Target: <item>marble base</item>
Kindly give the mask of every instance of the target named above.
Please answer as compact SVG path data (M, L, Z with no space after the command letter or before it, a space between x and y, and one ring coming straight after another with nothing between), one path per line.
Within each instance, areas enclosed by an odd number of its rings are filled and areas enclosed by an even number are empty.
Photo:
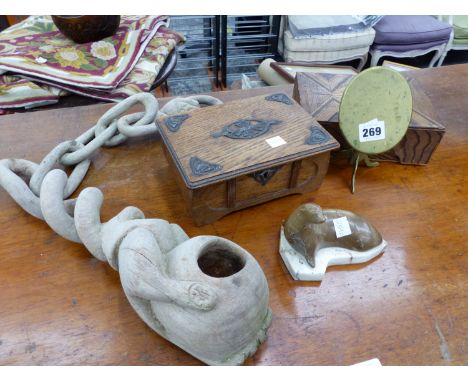
M303 255L294 250L290 245L285 236L283 227L281 227L280 246L280 254L287 268L294 280L313 281L321 281L325 274L327 267L333 265L339 265L363 263L368 261L382 253L388 245L384 239L381 244L367 251L361 252L336 247L323 249L318 252L315 259L315 267L311 267Z

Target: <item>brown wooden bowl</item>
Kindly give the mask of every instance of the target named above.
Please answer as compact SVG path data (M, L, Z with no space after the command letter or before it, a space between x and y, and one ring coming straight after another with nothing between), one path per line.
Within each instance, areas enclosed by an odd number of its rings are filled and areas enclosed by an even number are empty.
M92 15L70 16L62 16L54 15L52 18L54 23L63 34L77 43L85 43L100 40L106 37L112 36L116 31L120 24L120 15Z

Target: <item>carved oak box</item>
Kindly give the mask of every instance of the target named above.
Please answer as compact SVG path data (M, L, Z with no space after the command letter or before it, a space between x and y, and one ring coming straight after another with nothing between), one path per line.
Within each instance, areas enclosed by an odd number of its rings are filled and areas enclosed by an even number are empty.
M373 159L398 162L404 164L422 165L428 163L433 153L440 142L445 131L444 127L437 120L432 103L423 90L409 73L402 73L409 83L413 98L413 109L412 118L406 134L400 143L391 150L382 154L372 156ZM319 73L297 73L292 97L306 110L326 129L340 142L342 148L350 148L339 130L339 106L343 92L355 74L342 74L318 72Z
M309 115L299 104L283 93L278 93L235 101L192 111L188 114L179 114L160 119L158 123L164 144L164 149L167 159L174 171L196 226L211 223L231 212L290 194L313 191L319 187L328 169L330 151L339 147L338 142Z

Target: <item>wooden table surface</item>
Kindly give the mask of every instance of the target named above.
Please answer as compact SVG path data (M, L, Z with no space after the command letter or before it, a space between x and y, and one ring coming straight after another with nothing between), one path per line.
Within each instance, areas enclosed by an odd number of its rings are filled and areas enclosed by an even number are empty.
M195 228L186 212L184 202L162 152L161 141L158 137L132 139L122 146L100 150L94 154L90 170L81 187L98 186L104 193L103 220L107 220L129 204L141 208L147 217L163 218L182 226L190 236L205 234L221 235L236 242L254 255L265 272L269 285L273 321L266 341L246 364L265 365L349 365L376 357L385 365L428 365L468 364L468 259L467 248L468 88L468 64L416 71L413 75L423 86L436 107L440 120L448 130L428 166L406 166L385 162L377 169L359 168L357 178L357 192L353 196L349 190L351 167L340 161L333 161L321 189L310 194L290 196L232 214L211 225ZM4 190L0 190L0 365L199 365L199 361L160 337L146 326L129 305L121 288L118 274L108 265L93 258L82 245L71 243L55 234L45 223L30 216L18 207ZM322 282L295 282L289 275L278 253L280 224L295 207L306 202L315 202L326 208L347 209L366 217L378 228L389 245L384 254L366 264L331 267ZM93 124L110 105L105 104L0 117L0 158L17 157L39 162L46 153L61 141L73 138ZM274 88L216 93L218 97L228 100L275 90ZM291 94L292 86L279 88Z

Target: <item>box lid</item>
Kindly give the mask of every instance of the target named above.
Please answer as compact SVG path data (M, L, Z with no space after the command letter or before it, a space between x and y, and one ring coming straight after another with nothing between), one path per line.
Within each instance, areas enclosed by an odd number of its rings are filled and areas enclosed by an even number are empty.
M307 113L299 104L283 93L259 96L195 110L187 114L179 114L160 119L158 123L163 140L188 188L197 188L292 161L329 151L339 147L338 142Z
M292 97L320 123L330 122L333 123L338 123L339 117L339 107L344 90L353 77L353 74L337 74L320 72L322 73L297 73ZM437 121L438 119L431 101L415 80L411 76L407 71L401 73L407 80L411 88L413 100L413 110L409 128L416 129L429 129L444 130L444 126Z

